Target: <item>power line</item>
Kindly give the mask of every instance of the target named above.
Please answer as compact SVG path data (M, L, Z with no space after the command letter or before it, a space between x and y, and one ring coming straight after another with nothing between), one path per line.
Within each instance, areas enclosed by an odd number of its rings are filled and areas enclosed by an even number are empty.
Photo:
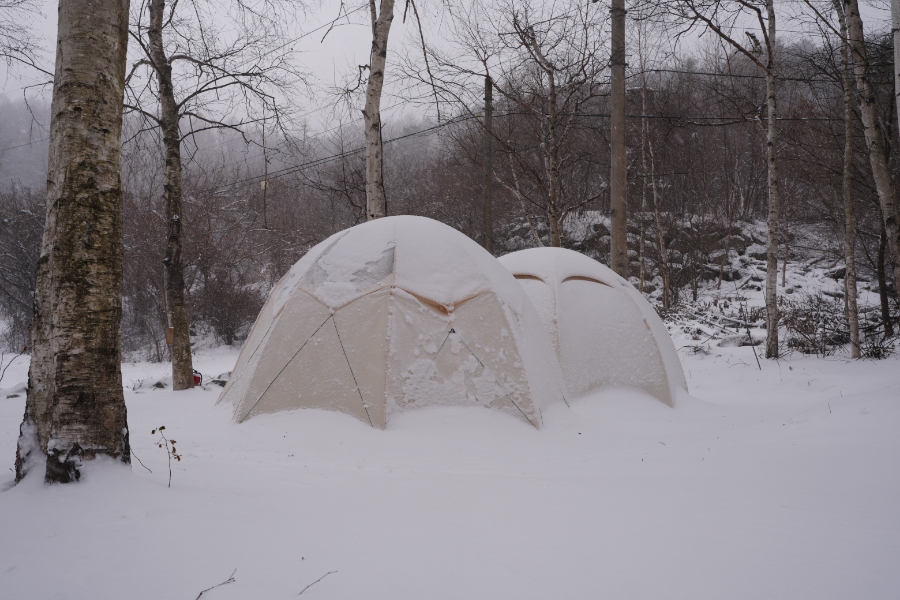
M755 75L724 73L689 71L685 71L673 69L646 69L646 70L634 73L628 76L631 78L648 73L668 73L718 77L756 79L765 79L765 75ZM820 82L821 83L836 83L836 79L820 79L804 78L775 76L777 80L786 81L796 81L808 83Z
M360 147L284 168L270 173L266 176L266 180L276 179L300 171L364 152L365 147ZM749 119L742 117L703 117L627 114L627 118L638 119L655 119L697 121L724 121L713 125L724 125L748 123L756 121L766 121L766 118L755 119ZM448 126L478 118L478 115L466 115L426 128L383 141L383 146L405 139L434 132ZM199 190L196 194L213 194L239 190L256 184L264 179L260 175L242 179L227 185ZM781 121L844 121L836 118L812 118L784 117L776 120ZM610 118L609 113L569 113L568 116ZM517 116L533 114L528 112L517 111L495 116ZM725 121L730 118L735 120Z
M27 143L21 144L0 149L0 152L23 147L30 146L37 143L44 141L48 141L49 137L43 137L45 138L40 138Z

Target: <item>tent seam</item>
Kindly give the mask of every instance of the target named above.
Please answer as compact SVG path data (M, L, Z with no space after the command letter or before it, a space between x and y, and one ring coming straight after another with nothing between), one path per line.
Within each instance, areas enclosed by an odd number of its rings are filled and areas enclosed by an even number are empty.
M256 401L245 414L238 423L242 423L250 413L261 400L278 378L308 343L329 320L333 318L333 315L329 315L327 319L321 324L301 346L274 377L272 379L269 384Z
M370 422L370 426L374 427L368 408L360 390L359 385L343 344L336 322L335 315L332 315L332 321L346 362L353 378L355 387L362 403L364 409Z

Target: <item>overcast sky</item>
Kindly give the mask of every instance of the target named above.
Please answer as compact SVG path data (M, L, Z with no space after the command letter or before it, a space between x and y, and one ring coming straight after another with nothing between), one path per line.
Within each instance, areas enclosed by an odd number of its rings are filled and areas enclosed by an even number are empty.
M369 63L370 33L367 10L358 10L350 17L339 22L322 42L323 30L307 35L297 42L296 48L302 52L303 68L311 74L314 89L322 91L336 86L361 65ZM415 32L411 20L402 24L402 0L398 0L389 48L387 82L382 106L391 108L385 112L384 120L396 122L422 115L421 107L412 107L401 101L396 79L391 78L391 61L403 47L411 43ZM56 33L56 0L47 0L43 5L43 18L34 19L34 31L43 38L46 52L43 64L46 69L52 71L53 59L52 55ZM43 80L41 74L21 68L10 74L0 67L1 80L0 93L9 99L22 93L20 88ZM301 36L331 21L337 16L340 3L334 0L327 0L321 7L312 9L300 21L295 35ZM885 0L870 0L863 4L863 15L867 31L889 28L889 2ZM320 98L302 98L300 112L308 114L309 125L314 129L332 125L331 114L323 100L324 92L320 92ZM429 41L443 33L439 10L422 10ZM802 37L801 32L810 28L785 20L786 14L780 18L781 37ZM799 0L777 0L777 5L789 12L802 5ZM350 11L363 3L347 3ZM45 94L49 100L49 85Z

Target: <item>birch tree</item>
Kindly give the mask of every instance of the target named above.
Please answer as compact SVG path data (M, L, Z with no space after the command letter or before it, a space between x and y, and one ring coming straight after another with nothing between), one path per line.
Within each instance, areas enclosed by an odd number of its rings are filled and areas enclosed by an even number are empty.
M366 210L367 220L372 220L386 216L386 198L384 182L382 125L380 108L385 75L389 34L394 16L394 0L381 0L377 10L375 0L369 0L370 17L372 31L372 42L365 95L365 104L363 109L366 165Z
M60 0L47 182L47 213L38 266L32 334L32 351L26 407L17 447L15 479L20 480L43 459L46 465L45 481L64 483L79 479L83 462L103 455L130 464L129 437L122 383L120 341L122 273L122 193L120 176L122 115L128 28L128 0Z
M893 270L895 289L900 290L900 209L896 192L896 188L888 162L888 139L878 120L875 91L870 79L869 68L862 21L857 0L842 0L844 17L846 21L849 43L858 93L861 117L873 175L880 203L890 256L893 263Z
M739 0L732 2L721 0L675 0L659 4L679 21L704 32L711 32L760 70L766 80L765 114L768 194L767 225L768 233L765 287L766 325L767 331L766 358L779 358L779 318L777 298L777 279L780 218L779 220L778 117L777 90L778 86L777 39L775 0ZM753 23L752 27L756 32L742 26L746 22ZM737 35L742 31L744 36Z
M847 314L851 347L851 358L860 358L859 319L857 300L857 283L855 259L855 246L856 238L852 189L853 153L853 96L852 59L848 35L847 22L841 0L833 0L834 7L840 26L841 78L844 114L844 143L842 173L842 190L844 209L845 292L847 300Z

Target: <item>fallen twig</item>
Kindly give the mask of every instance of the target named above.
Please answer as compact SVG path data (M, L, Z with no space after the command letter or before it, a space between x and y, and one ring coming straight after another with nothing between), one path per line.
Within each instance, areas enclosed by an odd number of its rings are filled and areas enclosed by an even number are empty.
M305 588L298 593L298 595L302 595L305 591L329 575L335 573L339 572L337 571L332 571L327 573L315 581L306 586Z
M16 359L24 354L27 350L27 346L25 346L22 351L18 354L14 356L0 372L0 381L1 383L6 371ZM5 357L5 352L0 355L0 366L2 366L3 361Z
M144 464L135 453L133 449L131 449L131 454L139 463L139 464L149 472L152 473L152 471L147 467Z
M226 580L222 582L204 590L199 593L195 600L199 600L203 594L215 588L228 584L235 582L234 574L236 573L236 568L232 573L230 577Z

